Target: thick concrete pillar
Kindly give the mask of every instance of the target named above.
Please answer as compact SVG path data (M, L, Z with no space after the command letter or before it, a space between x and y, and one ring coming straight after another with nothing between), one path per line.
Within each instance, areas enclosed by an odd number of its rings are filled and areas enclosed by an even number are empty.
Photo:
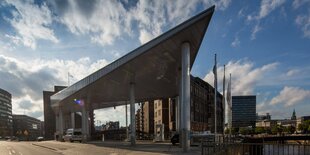
M59 131L59 116L56 112L56 120L55 118L56 124L56 132Z
M74 130L75 126L75 112L72 112L71 115L71 128L73 128Z
M181 122L182 128L182 147L184 152L186 152L189 150L190 146L190 45L188 42L186 42L181 45L182 50L182 61L181 80L181 91L182 89L181 98L182 103L181 106L181 118L182 124Z
M126 139L129 140L128 129L128 120L127 116L128 118L127 109L127 102L126 100L125 110L125 114L126 122L125 120L126 124Z
M82 120L81 118L82 124L82 130L83 140L84 142L87 141L87 135L88 137L87 131L88 123L87 125L87 120L88 118L85 105L83 105L82 108Z
M179 97L178 95L175 99L175 116L176 128L176 132L179 133L180 133L180 102Z
M59 119L58 117L59 123L58 121L59 127L59 139L62 140L62 138L64 131L64 127L63 114L62 110L59 106L59 115L58 113L59 117L58 115Z
M136 131L135 124L136 126L135 115L135 85L134 83L130 83L130 117L131 129L131 133L130 137L131 145L133 145L133 147L136 143Z

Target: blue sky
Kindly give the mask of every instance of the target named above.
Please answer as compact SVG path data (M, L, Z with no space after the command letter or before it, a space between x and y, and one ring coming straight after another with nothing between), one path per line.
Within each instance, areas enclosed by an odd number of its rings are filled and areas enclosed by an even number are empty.
M72 74L74 78L70 79L70 83L75 82L109 63L198 13L215 4L216 10L213 16L192 70L192 74L199 77L212 84L213 76L211 70L213 65L214 54L218 53L218 73L221 80L223 76L223 64L227 66L227 73L232 73L232 95L257 95L257 112L261 114L270 112L273 118L289 118L295 107L297 116L310 115L310 50L310 0L264 0L260 1L208 0L203 1L197 0L187 1L183 0L171 1L131 1L127 0L113 1L54 0L50 1L34 0L17 1L5 0L0 2L0 87L12 93L13 97L13 113L24 113L43 120L42 90L52 90L53 85L67 85L67 73ZM119 107L115 109L96 111L97 118L103 121L112 120L120 120L124 125L123 111L125 107ZM223 82L219 80L219 86Z

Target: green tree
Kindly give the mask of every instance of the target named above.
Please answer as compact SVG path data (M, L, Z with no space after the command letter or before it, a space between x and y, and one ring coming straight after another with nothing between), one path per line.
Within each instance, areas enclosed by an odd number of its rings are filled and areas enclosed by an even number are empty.
M307 120L298 125L298 131L299 129L302 133L306 133L310 132L310 130L308 130L310 126L310 120Z
M302 124L298 124L298 129L299 131L303 131L303 124L301 123Z
M273 134L277 134L278 133L278 129L277 125L273 126L271 129L271 133Z
M292 134L295 133L296 129L294 126L288 126L288 133Z
M256 127L255 129L255 133L258 134L264 133L265 131L266 130L262 127Z

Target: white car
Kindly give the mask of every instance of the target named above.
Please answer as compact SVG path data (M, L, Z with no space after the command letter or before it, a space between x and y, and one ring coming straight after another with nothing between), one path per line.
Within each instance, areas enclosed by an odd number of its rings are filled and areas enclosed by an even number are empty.
M67 135L63 136L64 141L68 141L72 142L77 141L82 142L82 134L81 129L67 129L66 134Z
M37 141L43 141L44 139L44 137L40 136L41 137L37 137Z

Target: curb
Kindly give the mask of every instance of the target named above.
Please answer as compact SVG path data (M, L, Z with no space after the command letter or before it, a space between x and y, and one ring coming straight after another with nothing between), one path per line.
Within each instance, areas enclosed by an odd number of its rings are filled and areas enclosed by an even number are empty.
M37 145L39 144L32 143L32 145L44 148L49 149L55 151L57 151L57 149L56 149L42 145Z

